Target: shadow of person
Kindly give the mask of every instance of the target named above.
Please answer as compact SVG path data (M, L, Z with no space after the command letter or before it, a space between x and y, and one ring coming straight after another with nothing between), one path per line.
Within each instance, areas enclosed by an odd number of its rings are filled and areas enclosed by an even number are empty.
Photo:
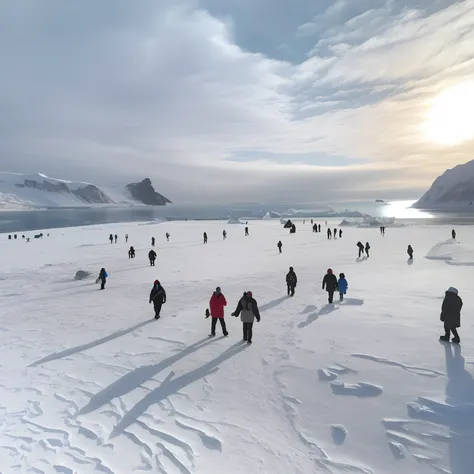
M461 353L460 345L441 342L445 351L447 377L446 394L446 404L422 397L418 400L422 403L421 408L413 409L413 406L420 407L419 403L408 403L410 417L446 426L451 430L448 440L450 470L451 474L471 474L474 464L474 378L465 368L465 361Z
M367 256L363 256L356 259L356 261L357 263L361 263L367 260L368 258Z
M283 302L288 299L288 296L284 296L265 304L261 306L260 306L259 310L260 312L264 312L277 306Z
M248 347L248 344L236 343L220 355L201 366L175 378L175 374L172 370L159 386L150 392L142 399L135 404L123 417L113 430L111 434L111 438L116 437L136 421L142 415L146 412L151 405L158 403L168 397L177 393L187 386L201 379L214 373L219 370L219 365L237 355Z
M131 333L155 321L153 318L149 320L143 321L129 328L117 331L103 338L81 345L58 352L49 355L29 365L28 367L34 367L42 364L48 362L61 359L69 356L95 347Z
M411 264L412 266L414 262L413 258L408 258L407 263L407 265L411 266Z
M320 316L328 315L329 314L340 309L339 308L333 304L328 304L323 307L317 312L312 313L308 315L307 320L302 322L298 325L298 328L303 328L311 324L317 320L318 320Z

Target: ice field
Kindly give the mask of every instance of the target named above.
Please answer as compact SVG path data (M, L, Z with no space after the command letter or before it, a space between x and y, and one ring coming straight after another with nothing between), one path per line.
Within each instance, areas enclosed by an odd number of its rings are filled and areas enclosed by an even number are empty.
M297 222L297 233L291 236L278 221L249 221L250 237L244 237L244 226L222 222L190 222L120 224L52 230L50 238L12 241L0 234L0 472L27 474L157 473L176 474L308 474L312 473L355 474L472 474L474 470L474 226L457 227L457 241L451 240L451 227L421 225L388 229L384 238L377 229L345 228L342 239L327 241L323 220L321 234L313 234L309 223ZM443 331L439 316L445 289L455 285L464 301L460 346L438 342ZM254 325L253 345L242 343L242 324L231 315L245 290L252 290L261 312L261 322ZM227 299L226 319L230 337L209 338L210 320L203 317L215 286L220 286ZM345 274L350 287L345 301L329 306L320 285L328 267ZM169 296L159 321L154 320L148 297L154 280L159 278ZM299 277L295 297L287 298L285 276L291 264ZM149 267L147 256L152 235L156 238L157 267ZM357 259L356 242L371 243L371 258ZM109 275L105 291L100 291L94 280L103 266ZM73 279L77 270L90 271L92 277L78 282ZM412 244L416 258L409 262L406 247ZM117 245L107 242L110 233L120 236ZM128 259L128 246L135 246L136 259ZM202 232L208 232L209 244L202 244ZM283 254L278 255L277 241L283 241ZM222 230L228 231L227 241L222 240Z

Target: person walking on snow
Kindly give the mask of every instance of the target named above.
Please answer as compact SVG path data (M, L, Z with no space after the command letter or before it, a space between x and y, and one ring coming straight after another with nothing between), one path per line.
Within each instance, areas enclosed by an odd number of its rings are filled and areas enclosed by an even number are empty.
M247 227L245 227L245 236L249 236L249 228Z
M105 288L106 280L108 276L107 272L106 272L105 268L102 268L100 271L98 278L96 279L96 283L99 283L100 280L101 284L101 288L99 289L104 290Z
M408 253L410 259L413 259L413 253L414 253L413 249L411 245L408 245L407 253Z
M358 258L362 258L361 257L364 253L364 245L359 241L357 244L357 246L359 250Z
M337 278L336 277L333 273L333 269L328 269L326 274L323 279L322 287L323 291L325 288L328 294L328 300L329 304L333 304L333 299L334 293L338 288Z
M343 272L339 274L339 279L337 283L338 288L340 297L340 301L342 302L344 298L344 296L347 292L348 287L348 283Z
M452 233L452 239L454 239L455 241L456 237L456 232L453 228Z
M129 238L128 234L125 235L126 243L128 243L128 236Z
M170 235L167 231L166 236L166 238L169 243Z
M116 233L114 237L115 237L115 243L117 243L118 239L118 237Z
M321 224L319 224L318 227L318 232L321 233Z
M368 259L370 255L369 256L369 252L371 248L369 243L367 242L366 241L365 249L366 255Z
M335 239L337 239L337 230L335 227L334 230L333 234Z
M444 336L439 336L441 341L449 342L450 334L451 332L454 336L452 340L453 343L460 343L460 338L457 330L461 325L461 311L463 304L462 299L459 297L457 288L451 287L446 291L444 300L442 304L442 309L440 319L444 324L445 334Z
M151 246L154 247L155 245L155 239L153 236L151 239Z
M155 261L157 256L156 252L152 249L149 253L148 255L150 263L150 266L155 266Z
M150 293L149 301L150 305L153 301L155 314L155 319L159 319L161 310L162 309L162 305L166 303L167 298L166 297L166 293L164 289L158 280L155 280L153 287Z
M294 271L293 267L289 267L289 273L286 275L287 291L288 296L294 296L295 294L295 289L297 285L297 276L295 272Z
M226 298L222 292L220 287L217 287L210 299L209 305L210 311L210 315L212 319L211 326L211 330L210 337L214 337L216 334L215 332L218 319L219 320L222 330L224 336L228 336L228 332L226 328L226 324L224 318L224 308L227 304Z
M282 252L282 247L283 245L281 241L279 241L277 245L277 246L279 250L280 255Z
M204 244L207 244L208 240L208 237L206 232L203 233L203 238Z
M330 228L328 228L327 233L327 238L330 239L332 238L332 233Z
M343 230L341 229L339 229L339 238L342 238Z
M251 291L247 291L240 300L235 311L232 315L236 317L241 316L241 320L243 324L243 340L250 344L252 343L253 331L253 326L255 319L260 323L260 315L257 303L253 296Z
M223 230L223 240L226 240L227 236L227 234L226 230Z
M131 258L135 258L135 250L133 246L131 246L128 253L130 259Z
M113 236L111 233L109 236L110 243L113 244Z

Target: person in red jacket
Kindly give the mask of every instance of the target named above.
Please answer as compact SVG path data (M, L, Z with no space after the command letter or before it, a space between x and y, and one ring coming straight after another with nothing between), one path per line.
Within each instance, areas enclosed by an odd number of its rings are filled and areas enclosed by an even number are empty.
M219 320L221 325L224 336L228 336L226 325L224 318L224 308L227 304L225 297L222 292L220 287L217 287L211 298L209 303L210 309L210 315L212 318L211 328L211 332L210 337L214 337L216 328L217 320Z

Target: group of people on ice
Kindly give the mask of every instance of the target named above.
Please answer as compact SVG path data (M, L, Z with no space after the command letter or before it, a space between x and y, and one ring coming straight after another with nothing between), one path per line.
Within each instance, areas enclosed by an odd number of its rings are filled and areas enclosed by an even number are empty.
M342 302L346 293L348 289L348 283L343 272L339 274L339 280L334 274L332 269L328 269L326 274L323 279L322 285L322 289L327 291L328 295L328 303L331 304L333 303L334 294L337 290L339 293L340 301Z
M331 238L337 239L338 232L339 234L339 238L342 238L343 230L341 229L338 230L337 228L334 228L333 233L329 227L327 231L327 236L328 240L333 239Z

